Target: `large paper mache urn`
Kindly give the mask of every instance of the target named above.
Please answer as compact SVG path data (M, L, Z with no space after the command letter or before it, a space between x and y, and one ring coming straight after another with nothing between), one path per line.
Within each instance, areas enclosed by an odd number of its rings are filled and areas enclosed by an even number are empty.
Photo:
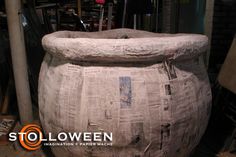
M51 147L56 157L188 157L199 142L207 126L211 110L211 90L202 55L207 51L208 41L207 36L192 34L163 34L127 29L115 29L101 32L79 32L61 31L44 36L42 42L46 55L41 67L39 82L39 100L40 118L45 134L57 134L61 132L82 132L103 132L112 133L112 146L88 146L55 146Z

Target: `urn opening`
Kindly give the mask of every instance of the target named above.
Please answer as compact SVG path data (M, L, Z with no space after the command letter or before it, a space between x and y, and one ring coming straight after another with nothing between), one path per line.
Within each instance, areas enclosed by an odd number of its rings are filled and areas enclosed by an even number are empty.
M83 32L61 31L46 35L42 41L43 46L46 52L58 57L73 61L83 61L90 62L88 61L109 62L135 62L162 61L163 59L170 58L177 61L179 60L190 59L200 55L207 50L207 44L208 40L206 36L202 35L192 34L170 34L154 33L143 31L128 29L116 29L112 30L99 32Z

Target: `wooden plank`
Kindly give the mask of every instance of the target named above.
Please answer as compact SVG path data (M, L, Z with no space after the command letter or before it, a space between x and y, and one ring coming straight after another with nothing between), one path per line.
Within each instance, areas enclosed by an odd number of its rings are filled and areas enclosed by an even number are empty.
M220 84L221 85L232 92L236 94L236 34L233 41L233 42L226 58L219 74L218 80Z
M79 17L83 16L82 15L81 2L81 0L77 0L78 14Z
M204 22L204 33L207 37L208 35L209 42L208 46L209 44L208 50L205 56L204 55L204 60L207 67L208 67L209 63L210 53L211 48L210 44L211 46L212 30L213 22L214 6L214 1L216 0L209 0L207 1L206 2L206 10Z

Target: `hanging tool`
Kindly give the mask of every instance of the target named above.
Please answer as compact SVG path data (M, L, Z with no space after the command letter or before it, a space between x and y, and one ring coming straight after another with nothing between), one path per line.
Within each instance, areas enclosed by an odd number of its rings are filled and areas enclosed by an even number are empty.
M105 0L96 0L96 3L100 5L100 12L99 25L99 31L102 31L103 22L104 10L104 6L103 5L105 4Z

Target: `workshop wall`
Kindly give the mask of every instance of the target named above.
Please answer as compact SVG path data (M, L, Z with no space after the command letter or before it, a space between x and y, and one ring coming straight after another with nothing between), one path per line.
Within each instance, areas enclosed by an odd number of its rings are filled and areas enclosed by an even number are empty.
M225 58L227 54L233 39L234 35L236 32L236 1L234 0L215 0L214 12L213 21L212 40L211 44L211 48L210 65L209 63L210 68L215 70L218 71Z

